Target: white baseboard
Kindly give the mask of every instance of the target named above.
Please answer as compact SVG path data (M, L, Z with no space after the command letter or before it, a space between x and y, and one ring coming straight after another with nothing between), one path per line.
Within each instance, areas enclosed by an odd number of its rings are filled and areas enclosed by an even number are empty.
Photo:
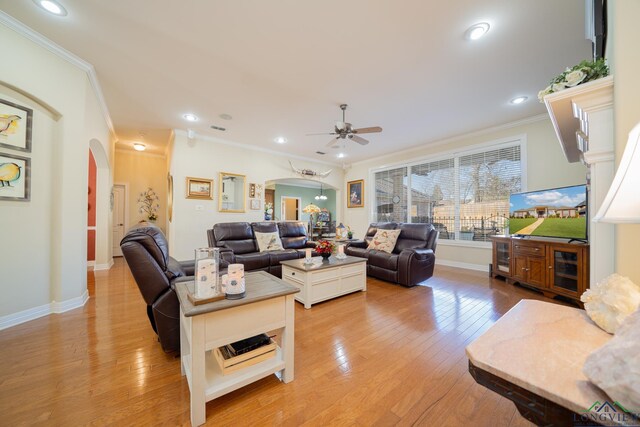
M0 317L0 330L2 330L35 319L54 313L61 313L84 306L89 298L88 292L86 289L82 296L59 302L53 301L50 303L35 307L5 316Z
M113 258L111 258L108 263L100 264L94 264L93 270L96 271L105 270L109 270L114 264Z
M436 258L436 265L441 265L446 266L466 269L485 272L489 272L489 265L465 263L456 261L444 260Z
M95 265L95 261L93 260L89 261L87 261L87 270L93 270L93 269Z

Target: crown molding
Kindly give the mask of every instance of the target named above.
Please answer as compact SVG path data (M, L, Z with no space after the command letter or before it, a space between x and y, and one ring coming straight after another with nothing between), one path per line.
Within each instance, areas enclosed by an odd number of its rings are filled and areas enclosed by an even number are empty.
M342 167L341 163L319 160L310 158L265 148L247 144L235 142L215 137L205 135L197 134L195 139L199 139L236 147L244 149L267 153L278 156L286 156L287 158L291 158L319 164L323 164L335 167ZM174 129L174 134L183 136L187 138L187 132L181 129Z
M429 142L425 142L413 147L393 152L393 154L405 154L423 150L427 147L429 148L436 147L459 141L464 139L476 137L514 128L515 127L521 126L546 120L550 118L547 113L538 115L500 125L482 129L475 131L450 137L445 139ZM384 160L389 157L392 153L388 153L383 155L358 161L350 164L350 166L356 166L382 160Z
M80 69L86 72L91 86L97 99L99 105L104 119L114 140L118 140L115 132L112 120L99 82L93 65L84 60L60 46L6 13L0 10L0 23L11 29L17 33Z

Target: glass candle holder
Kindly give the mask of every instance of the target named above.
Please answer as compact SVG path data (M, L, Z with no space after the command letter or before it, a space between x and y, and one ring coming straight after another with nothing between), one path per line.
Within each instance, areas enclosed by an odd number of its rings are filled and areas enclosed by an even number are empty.
M218 277L220 260L220 253L218 248L200 248L195 250L195 294L196 298L208 298L222 294Z

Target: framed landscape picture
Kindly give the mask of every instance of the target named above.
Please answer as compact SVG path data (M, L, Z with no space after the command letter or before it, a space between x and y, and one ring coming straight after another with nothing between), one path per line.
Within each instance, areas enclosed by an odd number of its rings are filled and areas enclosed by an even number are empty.
M0 99L0 147L26 152L31 152L33 110L5 100Z
M0 201L4 200L11 201L30 201L30 159L23 157L0 152Z
M355 208L364 207L364 180L349 181L347 185L347 208Z
M213 190L213 180L209 179L195 178L191 177L187 177L187 193L186 198L191 199L204 199L213 200L212 188Z

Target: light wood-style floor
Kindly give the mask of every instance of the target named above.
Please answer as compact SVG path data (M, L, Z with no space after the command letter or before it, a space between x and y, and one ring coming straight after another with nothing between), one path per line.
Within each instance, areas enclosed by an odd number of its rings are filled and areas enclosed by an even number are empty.
M528 298L550 301L537 293L491 279L484 273L438 266L435 275L421 286L407 288L368 278L368 292L360 292L319 304L307 311L296 302L295 355L295 381L285 385L272 376L206 404L208 425L323 425L526 426L531 425L519 415L511 402L476 384L468 372L464 348L521 299ZM189 393L186 380L180 375L179 359L163 352L148 322L144 303L126 264L120 258L109 272L89 273L90 300L83 308L35 320L0 332L0 425L189 425Z

